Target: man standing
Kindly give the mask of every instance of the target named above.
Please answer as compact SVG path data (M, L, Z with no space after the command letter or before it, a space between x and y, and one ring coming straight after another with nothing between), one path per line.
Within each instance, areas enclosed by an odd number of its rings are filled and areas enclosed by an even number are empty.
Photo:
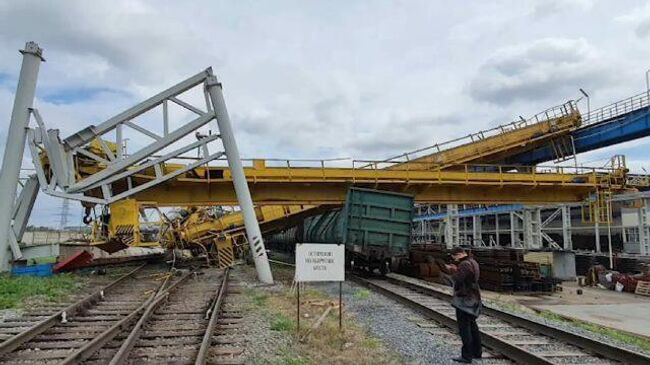
M463 363L472 363L472 359L480 359L482 356L482 348L479 330L476 321L477 317L480 315L482 304L480 291L478 282L480 272L478 263L461 247L456 247L451 250L451 255L457 266L457 270L452 276L454 293L452 301L452 305L456 310L456 314L459 331L462 343L461 357L452 360Z

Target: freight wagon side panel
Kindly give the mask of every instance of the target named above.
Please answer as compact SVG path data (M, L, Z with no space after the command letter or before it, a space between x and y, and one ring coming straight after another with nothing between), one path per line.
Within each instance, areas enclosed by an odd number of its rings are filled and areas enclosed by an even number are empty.
M340 215L343 216L340 233L348 250L365 256L369 259L398 256L407 254L410 246L414 198L410 195L359 188L351 188L348 192L346 203Z

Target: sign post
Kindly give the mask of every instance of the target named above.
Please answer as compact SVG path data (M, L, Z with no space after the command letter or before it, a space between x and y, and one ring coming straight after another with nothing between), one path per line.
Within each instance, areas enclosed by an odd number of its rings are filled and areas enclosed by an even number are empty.
M330 281L339 282L339 329L342 329L342 283L345 279L345 246L341 244L318 244L304 243L302 244L297 244L295 257L296 268L294 281L297 285L297 330L299 335L300 325L300 282L325 282Z

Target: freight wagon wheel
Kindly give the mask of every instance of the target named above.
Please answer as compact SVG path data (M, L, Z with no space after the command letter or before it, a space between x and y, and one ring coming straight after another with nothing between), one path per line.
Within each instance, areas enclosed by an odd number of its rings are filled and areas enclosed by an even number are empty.
M382 276L385 276L389 271L390 273L389 263L388 261L384 261L382 265L380 265L379 269Z

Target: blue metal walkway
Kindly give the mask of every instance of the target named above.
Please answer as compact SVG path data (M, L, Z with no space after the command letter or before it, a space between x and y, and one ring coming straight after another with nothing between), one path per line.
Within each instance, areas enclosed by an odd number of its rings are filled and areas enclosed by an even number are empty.
M650 135L650 111L648 93L644 92L631 98L623 100L600 109L592 111L583 118L583 125L571 133L572 141L576 154L586 152L612 145L629 141ZM558 156L556 148L550 143L532 150L507 158L504 162L508 164L522 164L527 165L556 160L563 156Z

